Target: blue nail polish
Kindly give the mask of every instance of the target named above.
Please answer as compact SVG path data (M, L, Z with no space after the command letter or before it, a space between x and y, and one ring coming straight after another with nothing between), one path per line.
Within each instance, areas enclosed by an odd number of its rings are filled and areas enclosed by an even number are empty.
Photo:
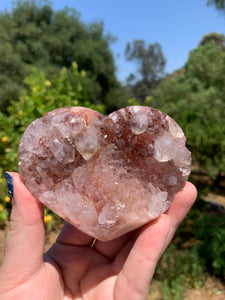
M7 172L6 172L4 177L6 180L7 185L8 189L8 193L13 199L13 193L14 195L13 190L13 179L11 175Z

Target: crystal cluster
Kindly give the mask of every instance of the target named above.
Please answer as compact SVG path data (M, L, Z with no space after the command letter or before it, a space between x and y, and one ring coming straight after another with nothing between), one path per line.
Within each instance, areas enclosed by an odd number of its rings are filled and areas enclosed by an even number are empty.
M29 125L22 138L19 147L19 172L25 184L35 197L57 214L73 225L89 235L100 240L110 240L138 227L154 219L167 210L176 192L182 188L190 173L191 159L190 153L185 146L186 139L180 127L167 115L153 108L138 106L131 106L114 112L106 117L90 109L78 107L62 108L52 111Z

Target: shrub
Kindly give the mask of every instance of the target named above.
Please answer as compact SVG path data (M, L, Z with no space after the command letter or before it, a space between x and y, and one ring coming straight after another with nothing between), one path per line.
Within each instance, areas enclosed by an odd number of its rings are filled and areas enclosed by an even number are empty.
M203 270L203 266L204 266L196 248L194 247L190 249L180 249L173 243L167 250L158 265L154 277L158 282L160 289L164 299L184 299L186 287L191 288L197 288L203 285L205 277Z
M200 242L198 249L199 254L204 260L205 264L208 268L209 271L215 275L220 277L224 282L225 278L225 215L217 216L210 215L199 218L196 224L195 233L196 231L196 237Z

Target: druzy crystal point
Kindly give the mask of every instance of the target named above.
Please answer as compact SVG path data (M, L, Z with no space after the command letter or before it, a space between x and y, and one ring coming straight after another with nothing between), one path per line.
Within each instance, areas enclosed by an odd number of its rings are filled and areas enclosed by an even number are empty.
M153 108L138 106L131 106L114 112L106 116L87 108L75 107L57 109L48 113L28 126L21 140L19 147L19 172L25 184L35 197L57 214L82 231L93 237L104 241L113 239L154 219L167 210L176 192L182 188L190 173L191 159L190 153L185 146L186 139L180 127L167 115Z

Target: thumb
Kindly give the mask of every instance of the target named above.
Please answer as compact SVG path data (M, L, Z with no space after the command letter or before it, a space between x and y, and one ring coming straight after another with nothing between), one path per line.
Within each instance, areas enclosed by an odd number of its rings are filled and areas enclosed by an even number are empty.
M11 194L13 189L12 209L10 219L9 230L6 241L5 253L0 274L0 279L8 280L13 284L23 282L32 277L39 271L43 263L43 256L45 241L45 231L43 217L43 205L39 203L24 185L18 173L7 173L7 179L10 179L10 185Z

